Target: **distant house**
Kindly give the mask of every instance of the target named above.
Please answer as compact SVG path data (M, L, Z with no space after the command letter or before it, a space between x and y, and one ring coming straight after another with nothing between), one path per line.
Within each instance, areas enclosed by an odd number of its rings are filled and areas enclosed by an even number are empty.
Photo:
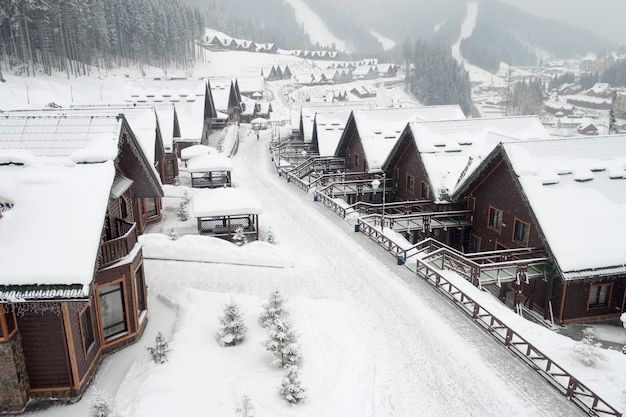
M267 53L274 54L278 52L278 48L275 44L271 43L259 43L255 45L257 46L257 47L256 51L262 53Z
M124 115L67 115L60 113L37 117L5 115L0 119L0 208L0 349L4 369L0 374L0 410L11 412L20 412L29 401L38 399L73 400L82 395L95 374L104 355L118 350L138 340L146 327L148 311L144 265L141 247L138 243L138 229L135 202L139 199L156 199L164 195L159 179Z
M239 95L235 88L235 85L230 77L211 77L208 81L209 89L211 93L216 111L226 116L225 120L218 115L214 120L216 126L223 127L225 123L235 123L239 122L240 106Z
M197 144L208 144L208 137L213 128L212 121L218 115L206 80L181 78L163 78L128 81L125 86L124 101L130 103L174 103L180 131L180 136L174 143L175 153L180 157L180 150L185 147Z
M578 94L565 97L568 103L578 107L591 109L602 110L607 110L611 108L612 102L611 98L607 98L591 96L582 94Z
M350 90L350 92L359 98L369 98L376 97L377 93L376 89L370 86L364 85L356 87L355 87Z
M382 77L393 77L397 76L397 69L398 69L397 65L393 64L378 64L376 67L378 75Z
M578 127L577 129L577 133L581 135L591 136L598 135L599 133L599 129L592 123L586 123L588 124L583 124Z

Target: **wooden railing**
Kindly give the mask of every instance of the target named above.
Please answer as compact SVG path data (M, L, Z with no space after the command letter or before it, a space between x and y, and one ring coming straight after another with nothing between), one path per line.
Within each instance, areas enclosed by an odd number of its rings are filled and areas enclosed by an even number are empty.
M436 269L423 260L417 259L416 275L431 284L471 318L475 323L527 364L576 406L591 416L607 416L622 417L622 413L617 410L568 372L495 316L450 282Z
M116 219L116 226L120 235L120 237L103 242L100 247L99 252L99 268L102 268L112 264L127 256L134 247L137 242L137 234L136 223L131 223L120 219Z

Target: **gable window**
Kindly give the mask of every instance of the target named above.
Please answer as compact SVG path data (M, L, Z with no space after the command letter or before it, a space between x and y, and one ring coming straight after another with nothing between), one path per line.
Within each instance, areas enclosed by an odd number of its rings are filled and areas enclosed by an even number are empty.
M86 356L89 351L94 344L95 343L90 306L88 306L80 313L80 327L82 338L84 354Z
M503 213L502 210L499 210L492 207L490 207L489 210L489 227L499 230L501 230Z
M358 168L359 164L359 155L357 154L355 154L354 159L354 167L357 168Z
M175 160L173 159L167 159L165 162L165 175L166 179L170 181L174 181L176 176Z
M429 199L429 185L426 183L425 182L421 182L420 194L420 198L423 199Z
M413 176L409 175L407 175L406 189L410 191L412 191L414 190L415 180Z
M592 285L591 287L589 301L588 305L590 308L599 307L605 307L609 305L609 299L611 284Z
M529 235L530 225L527 223L516 219L514 226L514 240L524 244L528 244L529 239Z
M105 340L127 331L126 320L126 315L123 296L123 288L121 283L115 283L101 288L99 292L100 310L102 318L102 326Z

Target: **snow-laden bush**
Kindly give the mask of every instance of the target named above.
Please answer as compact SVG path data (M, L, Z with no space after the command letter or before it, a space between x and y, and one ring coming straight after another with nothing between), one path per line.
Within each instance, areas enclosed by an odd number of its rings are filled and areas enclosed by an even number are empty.
M242 227L238 227L235 231L234 235L233 236L233 242L238 246L242 246L248 243L247 238Z
M163 336L159 331L155 339L155 347L146 347L152 357L153 361L158 364L162 364L168 361L168 355L170 351L169 348L168 343Z
M283 319L277 319L269 329L269 339L265 342L264 347L269 351L273 353L276 358L271 364L283 368L292 365L297 365L301 359L300 349L298 343L298 337L291 327L288 321Z
M299 377L298 366L290 365L285 368L285 373L283 377L280 389L280 395L291 404L296 404L304 400L305 396L305 391L301 384Z
M230 304L224 305L222 314L219 318L221 327L217 335L220 345L225 346L233 346L244 341L247 330L247 327L243 321L239 306L235 303L232 300Z
M108 393L94 389L94 396L90 402L90 406L89 417L112 417L116 416L115 406L112 397Z
M271 293L267 301L263 305L263 310L259 319L259 323L262 327L267 328L271 327L277 319L286 319L288 316L288 312L285 307L286 300L278 290Z
M601 348L602 344L596 341L593 328L587 326L583 331L584 336L582 340L577 342L574 347L574 352L582 363L587 366L592 367L596 365L600 361L604 360L604 356L600 348Z
M181 201L177 212L177 215L180 221L187 221L189 217L187 210L187 204L185 201Z
M178 239L178 235L174 227L171 227L169 231L169 236L171 240L176 240Z
M250 399L247 395L244 395L241 402L241 405L235 410L237 417L256 417L256 414L255 409Z

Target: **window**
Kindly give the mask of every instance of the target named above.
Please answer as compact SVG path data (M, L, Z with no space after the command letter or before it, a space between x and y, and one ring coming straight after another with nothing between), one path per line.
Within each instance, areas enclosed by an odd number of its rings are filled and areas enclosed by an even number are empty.
M429 199L429 186L427 183L423 182L421 182L420 197L422 199Z
M354 159L354 167L357 168L358 168L359 164L359 155L357 154L355 154Z
M589 300L589 307L603 307L608 306L609 302L609 297L611 284L604 284L600 285L592 285L591 288Z
M138 316L141 316L142 312L147 310L145 288L145 284L143 274L143 269L141 266L135 273L136 297L136 301Z
M524 244L528 244L529 237L529 233L530 225L517 219L516 218L514 229L514 241L520 242Z
M410 175L407 175L406 189L413 192L415 181L414 177Z
M172 181L175 179L176 175L175 160L171 159L167 159L165 162L165 175L166 179Z
M83 347L85 355L87 354L95 342L93 330L91 312L91 307L87 306L80 315L80 326L82 337Z
M126 219L128 216L128 205L124 196L123 196L119 199L120 203L120 216L122 219Z
M503 212L490 206L489 211L489 227L500 230L502 225L502 222Z
M152 198L147 198L145 199L144 199L146 214L149 218L153 217L158 216L159 212L158 214L157 208L156 199Z
M103 331L105 339L109 338L123 332L127 331L125 307L123 297L123 289L121 283L117 283L102 287L99 291L100 309L101 311Z

